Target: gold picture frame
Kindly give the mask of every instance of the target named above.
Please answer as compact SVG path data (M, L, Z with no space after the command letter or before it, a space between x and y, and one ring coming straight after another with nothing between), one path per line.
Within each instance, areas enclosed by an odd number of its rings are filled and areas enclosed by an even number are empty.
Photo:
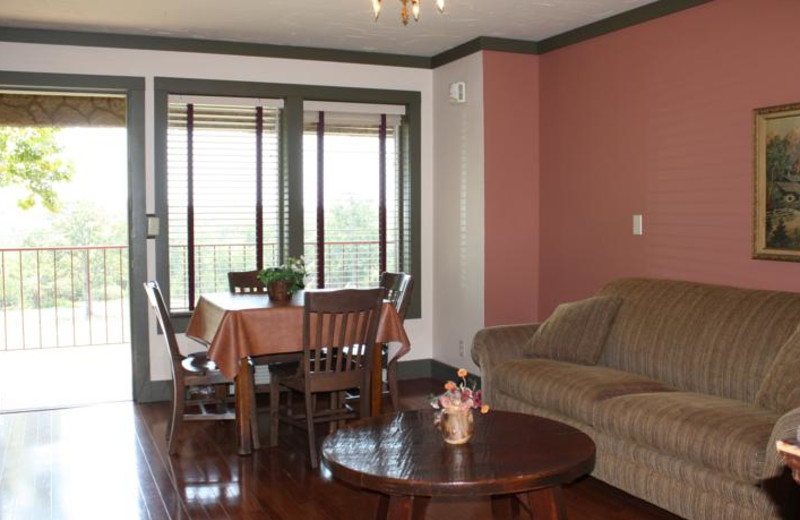
M800 262L800 103L754 109L754 205L753 258L760 259Z

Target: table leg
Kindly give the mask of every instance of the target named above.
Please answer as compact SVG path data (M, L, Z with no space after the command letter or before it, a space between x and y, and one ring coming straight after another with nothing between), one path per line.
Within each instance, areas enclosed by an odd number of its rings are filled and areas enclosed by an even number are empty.
M235 382L236 427L238 438L238 451L239 455L248 455L252 453L252 445L251 404L251 393L252 383L250 365L247 358L240 360L239 370Z
M378 515L386 515L378 518L384 518L388 520L424 520L427 507L431 497L413 496L397 496L393 495L389 497L381 496L378 511Z
M376 343L373 350L371 371L370 380L370 392L371 406L370 404L371 417L376 417L381 414L382 388L382 355L383 343Z
M251 359L248 359L248 372L250 380L249 388L249 412L251 431L252 444L253 450L260 450L260 441L258 421L256 396L254 379L255 377L255 365L253 364Z
M567 516L562 494L562 490L559 485L554 487L532 491L527 493L527 501L531 512L531 516L537 520L566 520Z

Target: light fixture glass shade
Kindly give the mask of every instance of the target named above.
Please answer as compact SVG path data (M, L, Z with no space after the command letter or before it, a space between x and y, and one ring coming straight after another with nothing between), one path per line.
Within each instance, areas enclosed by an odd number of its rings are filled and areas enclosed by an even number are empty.
M409 19L411 16L418 22L421 14L421 6L422 0L399 0L402 6L401 17L403 25L408 25ZM375 20L378 21L382 6L382 0L371 0L372 8ZM440 13L444 11L446 0L435 0L436 6Z

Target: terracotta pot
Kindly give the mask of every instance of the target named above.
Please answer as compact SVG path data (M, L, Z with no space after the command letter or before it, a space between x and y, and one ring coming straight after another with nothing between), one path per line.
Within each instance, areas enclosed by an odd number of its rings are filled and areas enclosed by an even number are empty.
M278 282L272 282L267 285L267 290L269 297L272 301L279 302L286 302L290 301L291 297L289 290L290 284L287 282L276 281Z
M474 431L474 422L472 409L461 410L459 409L444 409L438 415L438 426L443 436L444 441L450 444L463 444L469 441Z

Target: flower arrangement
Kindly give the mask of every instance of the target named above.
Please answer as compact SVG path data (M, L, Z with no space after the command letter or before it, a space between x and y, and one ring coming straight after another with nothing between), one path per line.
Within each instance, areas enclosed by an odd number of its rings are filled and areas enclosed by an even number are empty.
M265 269L258 273L257 278L266 286L276 282L282 282L287 284L287 292L290 295L297 291L305 288L305 281L306 271L304 257L300 256L299 258L289 257L284 264L278 267L270 267Z
M461 382L447 381L444 386L445 390L443 394L434 397L431 402L431 406L435 409L445 411L453 411L460 410L465 411L471 409L479 409L484 414L488 412L490 408L489 405L482 402L482 390L475 390L475 386L469 386L467 382L468 371L462 368L456 373Z

